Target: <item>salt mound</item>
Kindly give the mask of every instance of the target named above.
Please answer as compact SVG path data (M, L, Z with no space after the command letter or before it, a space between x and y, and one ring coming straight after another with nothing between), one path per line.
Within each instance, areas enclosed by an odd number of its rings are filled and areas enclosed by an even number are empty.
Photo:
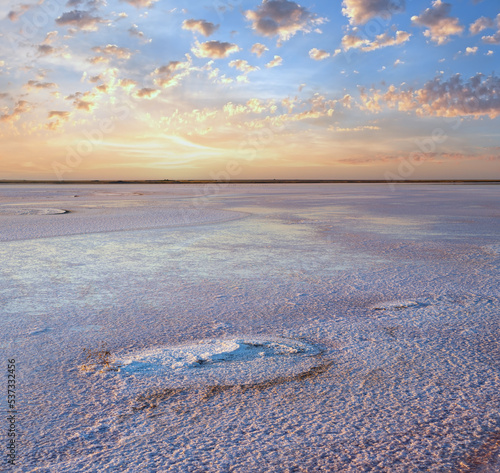
M51 215L64 214L69 212L67 210L48 208L30 208L4 207L0 209L0 215L17 216L17 215L21 216L26 215Z
M245 384L266 381L280 377L295 376L318 365L318 356L322 354L319 348L304 341L280 338L272 339L243 339L221 340L205 340L193 345L174 346L140 352L132 356L115 360L113 368L118 370L120 376L127 380L147 378L149 386L157 381L166 387L183 387L199 385Z
M409 309L414 308L419 308L426 307L430 304L424 301L404 300L406 301L396 301L386 302L382 304L379 304L371 308L374 310L382 310L393 311Z

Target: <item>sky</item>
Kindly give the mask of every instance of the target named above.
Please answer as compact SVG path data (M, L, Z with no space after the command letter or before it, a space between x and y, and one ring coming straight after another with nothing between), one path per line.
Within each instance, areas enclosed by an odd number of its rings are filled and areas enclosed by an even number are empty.
M164 0L1 0L0 11L0 179L382 179L500 179L500 72L495 69L500 57L500 5L498 0L372 0L305 0L300 3L287 0L198 0L187 2Z

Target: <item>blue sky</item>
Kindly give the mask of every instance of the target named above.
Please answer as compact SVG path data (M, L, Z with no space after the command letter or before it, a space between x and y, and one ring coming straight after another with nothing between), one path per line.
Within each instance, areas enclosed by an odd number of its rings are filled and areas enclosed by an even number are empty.
M235 178L425 179L430 178L500 178L500 78L495 70L500 45L500 6L497 0L443 2L439 0L346 0L342 2L271 0L266 2L221 0L184 3L164 0L28 0L0 5L0 121L2 178L61 179L159 178L198 179L220 176Z

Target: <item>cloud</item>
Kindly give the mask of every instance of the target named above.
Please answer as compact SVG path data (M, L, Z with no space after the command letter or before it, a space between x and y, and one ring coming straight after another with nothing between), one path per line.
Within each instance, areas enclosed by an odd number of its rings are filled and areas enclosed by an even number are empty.
M133 53L129 49L122 47L118 47L117 45L109 44L105 46L92 47L92 49L94 52L103 56L113 56L118 59L129 59Z
M158 96L161 91L157 89L149 88L143 88L139 90L134 94L134 97L139 98L144 98L150 100Z
M262 4L255 10L248 10L244 13L246 18L252 22L252 29L256 31L260 35L269 37L278 36L280 41L286 41L300 31L308 33L327 20L323 18L319 18L305 8L292 1L286 0L263 0Z
M486 115L493 119L500 115L500 78L493 75L486 77L482 74L477 74L464 82L459 73L444 81L440 75L427 82L421 89L398 89L392 84L385 93L372 88L368 93L361 89L362 109L377 112L381 110L383 105L402 111L414 111L421 116L459 117L464 116L471 116L475 118Z
M92 16L88 11L73 10L65 13L55 20L58 25L63 26L68 26L80 30L89 32L90 31L97 31L98 25L104 23L108 23L108 21L102 18L97 16Z
M255 54L259 57L261 57L264 53L265 52L270 50L263 44L259 43L255 43L251 48L251 53Z
M161 87L166 88L178 85L182 79L189 75L191 68L191 57L186 54L187 60L185 61L171 61L166 65L156 69L153 74L157 77L154 80L155 84Z
M50 55L53 54L58 51L57 48L55 48L52 46L48 44L40 44L37 48L39 55L44 56Z
M11 123L18 121L21 115L31 110L31 105L26 101L22 100L17 102L12 113L0 115L0 122Z
M211 58L224 58L233 53L241 50L236 44L226 42L214 41L209 41L200 44L198 41L191 51L198 57Z
M283 59L279 56L275 55L273 59L268 63L264 66L267 68L271 68L276 67L282 65L283 61Z
M477 46L475 47L467 47L465 53L467 55L473 55L477 53L478 47Z
M37 51L40 56L47 56L55 53L61 50L60 48L56 48L51 45L58 36L58 31L52 31L47 33L45 38L40 45L37 46Z
M40 90L56 88L57 84L53 83L49 83L45 82L46 83L36 81L34 80L30 80L23 86L29 90L35 89Z
M400 13L405 11L405 0L343 0L342 5L343 5L342 12L345 16L349 17L351 24L363 24L375 17L381 17L388 20L394 13Z
M76 99L73 103L76 109L85 111L90 112L94 109L95 105L96 104L87 100Z
M55 118L65 118L65 119L69 118L69 117L71 113L67 111L50 111L48 115L49 120L50 119Z
M52 31L47 33L45 38L42 43L43 44L52 44L58 35L58 32L56 31Z
M463 32L464 28L459 22L458 18L449 16L452 5L448 3L445 3L440 0L433 0L432 7L425 10L418 16L412 16L411 19L413 24L427 28L423 35L428 37L439 45L446 43L449 39L450 36L460 34Z
M480 17L473 23L469 26L469 30L472 35L475 35L479 33L485 29L492 28L495 26L495 22L491 19L487 17Z
M50 122L45 125L46 129L54 131L60 128L71 116L71 112L65 111L50 111L48 114L48 120L54 119L54 121Z
M135 81L131 79L121 79L118 84L121 88L129 92L139 84Z
M395 37L391 37L387 32L376 36L374 41L370 42L370 40L361 38L355 34L347 34L342 39L342 46L344 50L355 49L359 49L364 52L372 51L378 49L389 46L399 45L408 41L411 35L410 33L403 31L397 31Z
M158 0L121 0L137 8L151 8Z
M216 25L210 22L204 20L200 20L190 19L188 20L184 20L182 27L183 29L192 31L196 31L203 35L207 37L213 34L219 27L219 25Z
M242 72L247 73L260 69L258 67L249 65L247 61L246 60L238 59L239 60L234 60L230 62L229 63L229 67L233 67Z
M80 93L82 92L78 92L70 95L64 98L67 100L73 100L73 104L75 109L90 112L95 108L96 104L90 100L94 97L90 92Z
M320 50L316 48L314 48L309 51L309 57L317 61L320 61L330 57L330 53L324 50Z
M139 38L140 41L144 44L152 42L152 40L146 37L144 33L138 29L138 26L134 24L128 30L129 35L132 36Z
M496 22L497 32L493 35L488 36L484 36L481 38L484 43L489 44L500 44L500 14L498 14L496 18ZM491 27L494 27L494 22L492 21L493 22L493 26Z
M109 57L101 56L96 56L88 59L86 60L92 64L107 63L111 60L110 59Z
M500 31L499 31L493 35L488 36L484 36L482 37L482 41L487 44L500 44Z

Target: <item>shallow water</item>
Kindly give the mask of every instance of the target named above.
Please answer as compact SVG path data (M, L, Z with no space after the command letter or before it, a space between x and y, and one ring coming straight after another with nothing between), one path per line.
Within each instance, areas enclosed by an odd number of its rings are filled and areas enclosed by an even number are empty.
M386 185L230 185L200 201L204 187L184 185L56 186L0 186L0 209L23 208L40 210L22 215L0 211L0 289L3 357L18 360L21 433L18 471L286 471L295 468L316 471L470 471L488 440L500 432L500 383L498 263L500 190L499 186L396 186L393 191ZM181 359L185 371L140 370L127 374L122 360L144 361L149 353L171 353L177 346L212 346L254 339L272 341L285 339L322 348L314 357L250 357L235 364L201 363L205 376ZM43 209L65 209L70 213L53 215ZM205 349L209 362L215 353Z

